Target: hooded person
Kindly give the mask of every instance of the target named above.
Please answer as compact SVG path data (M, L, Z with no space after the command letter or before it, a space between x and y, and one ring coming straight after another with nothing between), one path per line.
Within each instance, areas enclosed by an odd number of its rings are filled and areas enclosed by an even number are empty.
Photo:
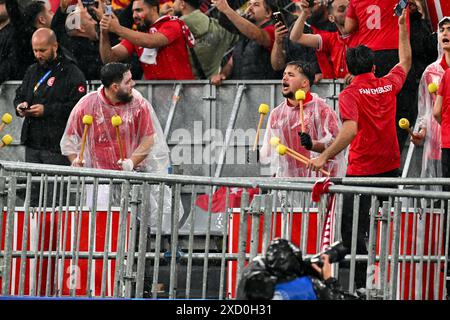
M62 154L67 156L71 162L72 166L114 170L160 173L166 173L170 164L169 149L159 122L151 105L138 91L133 88L135 83L132 79L129 65L121 63L109 63L102 67L101 74L101 80L102 84L97 91L89 93L77 103L71 113L63 136L60 143ZM168 215L163 224L170 222L171 190L166 186L164 193L164 213ZM83 133L85 124L83 118L87 115L92 116L92 121L87 132L85 148L81 160L80 155ZM102 191L98 191L98 206L107 205L109 200L109 185L104 185ZM152 186L151 200L152 216L157 214L159 187ZM114 116L119 116L122 120L113 125L112 120ZM121 144L118 139L115 126L119 124ZM92 197L87 196L86 200L90 201ZM151 219L153 223L157 219Z
M299 61L288 62L282 80L282 94L286 99L270 113L260 155L261 164L270 164L270 171L272 176L281 177L315 177L322 174L311 171L302 163L287 155L282 156L276 152L276 148L270 144L271 138L276 137L280 139L280 143L309 158L315 157L333 142L339 131L340 123L334 110L322 99L316 94L310 92L310 86L313 82L314 73L310 64ZM326 164L324 169L330 172L332 176L345 176L346 166L344 153L340 153ZM306 92L304 103L304 122L305 132L301 133L300 112L298 103L295 99L295 92L300 89Z
M445 17L438 23L438 59L427 67L423 73L419 84L418 113L417 123L420 130L411 137L411 140L417 147L423 143L423 151L421 173L420 177L427 178L431 178L442 177L441 161L441 126L433 116L433 107L436 100L438 83L439 84L445 71L450 67L450 33L443 27L450 24L450 17ZM436 190L441 190L441 186L431 186ZM430 92L431 89L436 89L435 93Z

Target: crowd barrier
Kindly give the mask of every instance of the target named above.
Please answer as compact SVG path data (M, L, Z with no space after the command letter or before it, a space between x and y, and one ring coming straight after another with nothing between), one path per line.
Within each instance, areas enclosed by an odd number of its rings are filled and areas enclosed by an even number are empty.
M348 280L344 279L344 269L334 262L333 273L351 294L355 292L355 264L360 261L367 261L366 299L442 299L446 298L445 273L448 262L449 219L446 210L450 197L450 193L404 189L398 189L399 184L449 184L448 179L433 180L395 179L333 179L334 183L318 203L311 201L312 179L221 178L135 173L0 161L0 206L5 209L0 212L0 278L2 295L22 296L160 298L194 298L233 299L244 268L250 259L266 251L271 239L282 236L298 246L306 257L321 251L324 244L340 240L343 195L349 194L354 197L354 216L358 212L361 196L371 196L370 230L368 240L368 254L356 254L356 232L353 232L351 251L345 259L348 263ZM108 185L110 189L105 206L99 202L102 185ZM214 193L224 191L222 207L218 209ZM379 184L391 184L392 188L379 188ZM157 198L151 188L158 188ZM169 197L170 209L165 207ZM357 222L352 229L357 231Z

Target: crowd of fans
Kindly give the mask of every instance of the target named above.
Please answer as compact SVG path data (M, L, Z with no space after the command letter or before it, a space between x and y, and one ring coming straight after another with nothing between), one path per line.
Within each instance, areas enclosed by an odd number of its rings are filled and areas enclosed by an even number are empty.
M219 84L225 79L280 79L287 62L297 60L314 64L315 83L323 79L351 79L345 64L345 50L363 43L376 52L376 57L380 62L376 69L377 76L383 76L396 62L396 38L398 30L392 8L398 1L381 1L383 7L380 28L368 28L365 23L358 24L357 8L349 7L350 0L316 0L313 7L303 10L302 1L292 2L288 0L211 0L177 0L173 2L162 0L112 0L113 14L105 16L106 0L60 0L54 13L49 0L21 1L22 9L17 0L0 0L0 30L1 68L0 83L9 80L22 80L27 67L35 62L31 46L31 36L36 29L45 27L53 29L61 46L76 60L88 80L98 79L101 65L110 61L127 60L133 63L133 79L165 79L173 80L198 79L211 79L212 83ZM410 6L409 22L413 49L413 67L410 73L410 86L405 89L416 91L422 73L426 66L437 59L436 37L428 20L422 0L409 0ZM274 18L273 12L281 12L281 22Z

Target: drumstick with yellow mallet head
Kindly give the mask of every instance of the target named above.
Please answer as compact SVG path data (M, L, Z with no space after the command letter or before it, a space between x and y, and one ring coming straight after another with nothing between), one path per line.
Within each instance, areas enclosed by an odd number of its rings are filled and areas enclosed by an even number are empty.
M2 117L1 119L2 123L0 125L0 133L3 130L6 125L12 122L12 115L8 113L5 113Z
M401 118L399 121L399 127L405 130L407 130L410 135L413 136L413 133L411 129L410 130L410 125L409 120L405 118Z
M432 82L428 85L428 90L431 94L435 94L436 96L438 89L439 91L439 87L436 83Z
M295 92L295 100L298 101L300 110L300 116L301 128L301 132L305 132L304 119L303 101L304 101L306 97L306 92L300 89Z
M124 160L123 144L122 143L119 126L122 124L122 120L120 116L118 115L114 115L111 119L112 124L116 129L116 133L118 141L119 146L120 160Z
M287 154L293 158L305 164L306 165L310 162L309 158L299 153L292 149L291 149L284 145L280 143L280 139L277 137L272 137L270 140L270 144L274 147L275 147L277 152L281 155L283 155ZM330 176L330 172L327 171L323 169L319 170L324 174L328 176Z
M82 119L83 124L85 125L84 127L84 131L82 137L81 150L80 148L79 159L80 163L82 163L83 159L83 157L86 141L87 134L89 126L93 123L93 117L90 115L84 115Z
M13 140L12 136L8 134L7 134L3 136L1 140L0 148L2 148L10 144Z
M254 143L253 147L253 151L256 151L257 146L259 138L260 130L262 126L264 118L264 116L268 114L270 110L269 106L268 105L263 103L264 104L260 104L258 111L260 113L260 117L257 129Z

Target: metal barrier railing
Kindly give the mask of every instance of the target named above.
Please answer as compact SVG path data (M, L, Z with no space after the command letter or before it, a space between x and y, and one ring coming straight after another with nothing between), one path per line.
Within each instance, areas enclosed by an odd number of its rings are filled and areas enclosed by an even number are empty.
M112 171L1 161L0 166L0 206L7 209L0 212L0 234L5 239L0 243L1 295L114 297L193 298L232 299L247 260L266 252L270 240L277 236L289 239L307 256L320 252L329 196L323 195L318 205L310 200L313 185L309 179L290 181L286 179L215 178ZM355 292L361 263L366 263L366 299L442 299L446 296L445 277L448 262L448 242L450 222L447 212L450 193L403 189L367 187L380 181L366 178L364 185L349 185L352 179L344 177L328 189L336 198L330 243L341 239L341 229L345 197L350 196L353 203L353 216L358 216L359 208L370 202L370 224L366 254L356 251L358 219L353 219L350 253L346 257L349 266L333 264L334 273L350 292ZM223 207L218 213L212 212L217 199L213 195L213 187L219 188L226 186ZM206 211L197 200L203 187L207 189ZM239 206L233 200L232 195L237 193L236 187L241 189ZM390 179L391 185L405 184L405 179ZM191 189L184 199L181 190L187 186ZM183 209L187 209L187 219L181 219ZM260 188L255 195L248 188ZM444 178L441 183L450 183Z

